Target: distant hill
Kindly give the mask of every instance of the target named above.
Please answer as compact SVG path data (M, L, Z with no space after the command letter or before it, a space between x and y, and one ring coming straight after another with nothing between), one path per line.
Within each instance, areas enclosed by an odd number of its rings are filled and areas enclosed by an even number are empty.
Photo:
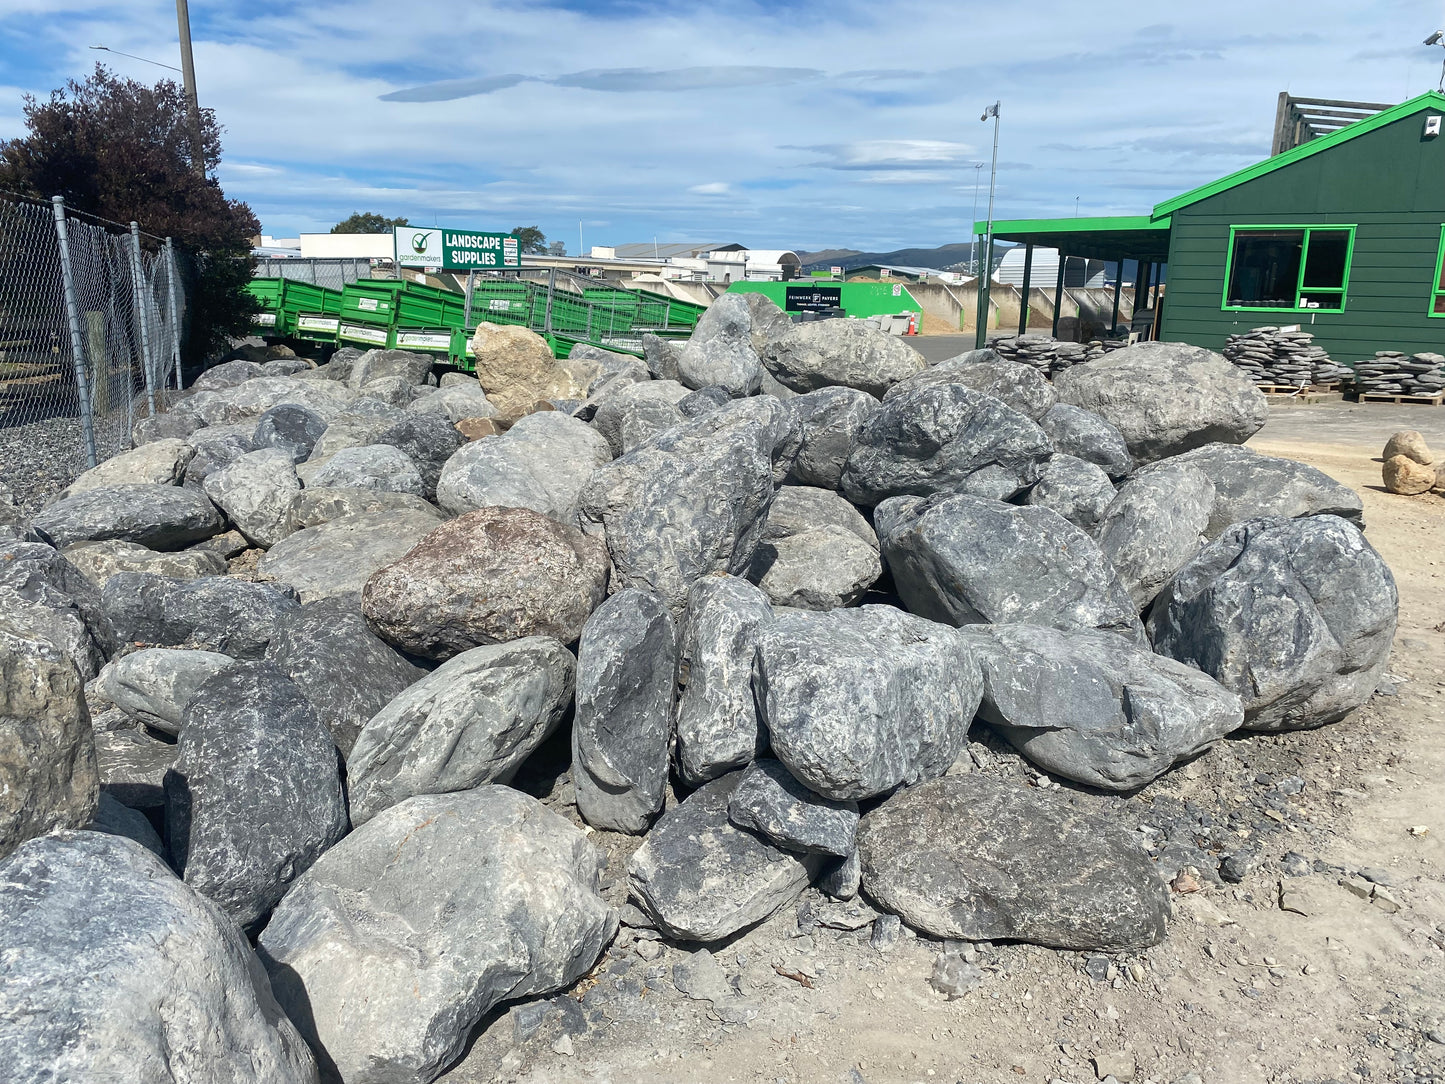
M973 243L952 243L933 248L908 248L884 252L860 252L855 250L839 249L813 253L798 253L804 270L825 269L830 266L841 266L847 269L874 264L885 264L924 267L941 270L968 263L972 259ZM1007 247L995 245L995 257Z
M849 249L827 249L813 252L801 251L796 252L802 264L806 265L817 264L834 265L853 256L863 255L857 250Z

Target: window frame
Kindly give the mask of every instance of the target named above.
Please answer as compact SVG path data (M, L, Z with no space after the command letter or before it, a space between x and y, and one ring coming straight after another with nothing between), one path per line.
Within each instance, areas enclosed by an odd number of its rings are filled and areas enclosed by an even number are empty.
M1346 311L1357 223L1312 223L1252 224L1230 226L1221 298L1221 311L1241 313L1341 314ZM1303 235L1299 270L1296 281L1294 306L1265 306L1231 305L1228 300L1237 235L1243 233L1283 230L1300 231ZM1348 235L1342 285L1339 291L1340 303L1338 308L1306 307L1299 304L1303 288L1302 284L1308 263L1310 236L1312 231L1346 231ZM1315 293L1326 292L1332 294L1336 291L1316 289ZM1445 226L1441 236L1445 239ZM1432 293L1431 306L1435 302Z
M1427 308L1426 313L1428 318L1445 319L1445 306L1440 311L1436 311L1438 305L1441 300L1445 300L1445 285L1442 285L1442 276L1445 276L1445 224L1441 224L1440 239L1437 251L1437 258L1427 297Z

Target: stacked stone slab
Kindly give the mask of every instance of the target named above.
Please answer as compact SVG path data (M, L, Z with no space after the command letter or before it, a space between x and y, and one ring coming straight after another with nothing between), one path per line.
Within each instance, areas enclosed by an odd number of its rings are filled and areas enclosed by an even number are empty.
M1361 393L1399 395L1432 396L1445 391L1445 354L1424 352L1408 355L1400 351L1376 351L1374 358L1357 362L1354 367L1356 387Z
M1313 333L1301 330L1285 330L1275 326L1264 326L1230 336L1222 353L1226 358L1248 373L1256 383L1301 386L1347 381L1353 375L1348 367L1334 362L1323 348L1313 343Z
M1093 340L1083 343L1056 340L1051 337L1037 334L1026 334L1019 336L994 338L989 341L989 346L1005 359L1029 365L1050 376L1076 365L1096 360L1111 351L1127 345L1121 340Z

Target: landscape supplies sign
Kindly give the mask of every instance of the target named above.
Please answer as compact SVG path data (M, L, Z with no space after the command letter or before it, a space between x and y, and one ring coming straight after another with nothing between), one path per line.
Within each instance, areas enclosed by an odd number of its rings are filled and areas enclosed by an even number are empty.
M791 286L786 288L784 310L790 312L799 312L822 311L841 308L841 287Z
M520 252L518 238L508 234L441 228L400 227L394 227L394 253L398 266L434 271L480 270L520 267Z

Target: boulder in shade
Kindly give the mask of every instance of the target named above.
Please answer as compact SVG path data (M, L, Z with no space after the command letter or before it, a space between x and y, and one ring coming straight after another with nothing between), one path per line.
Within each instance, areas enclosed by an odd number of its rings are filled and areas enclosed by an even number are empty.
M94 734L97 765L102 794L111 796L127 807L139 810L162 810L165 804L163 787L165 774L173 767L177 752L176 744L159 740L138 729L127 729Z
M291 455L293 462L303 462L308 458L328 426L327 421L315 411L297 403L283 403L263 413L257 421L251 444L257 449L270 448L282 449Z
M191 489L173 485L127 484L88 490L56 501L35 516L31 526L43 532L58 548L83 541L116 539L140 544L156 550L175 550L219 533L223 525L221 514L204 495Z
M244 660L261 658L280 618L300 605L292 589L222 577L190 581L176 581L144 573L119 573L109 578L102 592L102 603L116 633L125 642L167 647L201 647Z
M352 362L346 381L353 388L361 388L372 382L393 377L400 377L412 386L424 385L431 374L435 360L430 354L394 349L372 349L363 353Z
M201 685L213 675L234 665L236 661L231 656L204 650L182 650L166 648L148 648L113 659L96 678L95 692L138 722L172 735L179 734L185 708Z
M925 370L928 363L904 339L891 335L860 320L830 319L793 324L768 341L762 355L762 362L774 379L789 389L801 393L813 392L825 387L840 386L856 389L880 398L893 386Z
M778 760L762 759L748 766L729 799L728 816L733 824L757 833L788 851L845 857L853 853L859 816L857 802L829 800L816 795L797 781Z

